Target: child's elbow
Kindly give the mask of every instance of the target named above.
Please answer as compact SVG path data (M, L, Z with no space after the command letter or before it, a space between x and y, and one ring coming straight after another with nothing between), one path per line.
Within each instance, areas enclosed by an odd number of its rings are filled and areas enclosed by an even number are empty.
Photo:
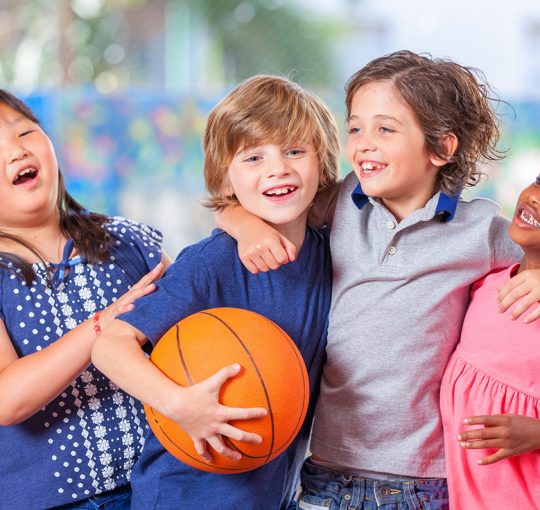
M21 423L29 417L29 413L28 413L22 408L14 403L10 402L5 399L0 399L0 426L11 426L16 425Z

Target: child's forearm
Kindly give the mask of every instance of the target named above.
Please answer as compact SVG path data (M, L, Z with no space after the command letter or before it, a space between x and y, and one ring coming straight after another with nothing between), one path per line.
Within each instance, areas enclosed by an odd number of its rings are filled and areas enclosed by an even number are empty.
M4 323L0 320L0 425L13 425L21 422L34 414L60 394L90 363L91 352L99 330L108 326L118 314L128 311L136 299L154 290L153 281L160 276L163 265L159 264L115 302L95 316L83 322L50 345L29 355L18 358Z
M91 319L81 324L48 347L19 359L13 348L11 357L6 342L11 343L3 323L1 324L0 341L6 348L2 350L2 362L3 368L0 373L0 425L13 425L21 422L31 416L61 393L90 363L90 356L93 343L96 337Z
M144 337L139 331L127 324L117 320L111 326L95 343L92 352L92 362L116 384L134 397L156 409L159 413L177 422L193 439L196 451L207 460L211 458L207 452L206 441L218 452L233 458L239 458L240 454L226 445L221 436L225 435L240 441L259 443L262 439L258 435L240 430L230 425L229 421L261 417L267 413L263 408L231 408L222 406L219 402L220 389L223 383L237 374L240 368L238 365L225 367L206 380L185 388L178 385L168 378L146 357L140 346L144 341Z
M252 228L259 229L263 228L268 225L260 218L247 211L241 205L230 205L223 209L218 211L215 213L216 225L227 233L232 237L238 240L245 231Z
M148 359L140 346L146 340L142 333L123 321L116 320L100 336L96 341L92 350L92 361L96 367L114 383L132 396L156 409L160 413L169 417L173 414L170 403L180 388L168 378ZM167 399L160 398L166 394Z

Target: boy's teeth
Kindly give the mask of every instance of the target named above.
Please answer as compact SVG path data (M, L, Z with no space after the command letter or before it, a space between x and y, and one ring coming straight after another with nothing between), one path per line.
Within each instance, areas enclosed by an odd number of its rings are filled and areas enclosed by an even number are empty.
M539 222L528 212L524 210L522 210L520 215L520 219L526 223L537 228L540 228L540 222Z
M380 170L384 169L385 165L381 164L374 163L370 162L363 162L361 165L362 169L366 171L369 171L374 169L379 170Z
M280 195L288 193L294 191L294 188L292 187L285 187L281 188L277 188L270 190L265 193L268 195Z

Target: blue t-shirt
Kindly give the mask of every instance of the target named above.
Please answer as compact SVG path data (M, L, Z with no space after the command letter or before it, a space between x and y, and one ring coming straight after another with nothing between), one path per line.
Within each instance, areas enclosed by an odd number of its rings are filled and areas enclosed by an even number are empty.
M137 301L135 310L119 317L141 331L154 345L166 331L178 321L200 310L217 307L234 307L252 310L275 322L294 340L304 358L310 379L311 403L304 425L294 442L282 455L258 469L245 473L226 475L203 472L183 464L165 450L151 431L147 432L145 448L133 471L132 482L132 508L144 510L154 509L211 510L233 509L252 510L268 510L286 508L293 496L298 482L298 473L305 455L325 352L327 323L331 291L331 265L327 235L308 228L298 261L288 264L275 271L253 275L246 270L238 257L236 242L224 232L217 230L208 238L184 250L158 283L158 289L152 294Z
M5 510L33 510L53 507L81 500L126 484L129 480L131 469L141 450L147 425L141 405L114 385L90 364L56 399L19 425L0 427L0 509ZM147 226L120 218L111 218L106 227L114 239L110 258L102 264L88 264L80 257L69 258L69 246L65 253L65 264L70 270L60 269L54 273L52 284L47 282L47 268L42 264L34 264L36 279L30 286L6 269L0 269L0 317L4 322L17 354L21 357L43 349L125 293L136 280L156 265L161 259L161 234ZM3 261L17 273L10 262Z

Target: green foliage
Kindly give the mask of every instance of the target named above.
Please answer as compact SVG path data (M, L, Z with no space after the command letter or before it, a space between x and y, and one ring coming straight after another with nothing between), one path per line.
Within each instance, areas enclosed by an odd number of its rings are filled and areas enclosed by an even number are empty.
M186 0L192 10L202 15L205 19L214 44L219 47L225 62L225 78L228 83L235 83L256 73L277 73L289 75L293 74L293 79L306 83L328 84L332 82L332 70L331 59L328 43L328 35L333 29L331 24L310 17L291 6L282 5L274 0L261 0L241 3L237 0ZM172 3L183 2L177 0Z

